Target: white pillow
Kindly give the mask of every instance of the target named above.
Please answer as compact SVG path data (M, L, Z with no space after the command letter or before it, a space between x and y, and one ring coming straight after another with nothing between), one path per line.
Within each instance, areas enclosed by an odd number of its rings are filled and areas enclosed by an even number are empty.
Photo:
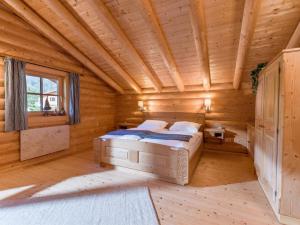
M145 130L159 130L164 128L169 124L165 121L157 120L147 120L145 121L137 127L138 129Z
M200 130L201 124L195 123L194 122L180 121L181 122L176 122L168 129L171 131L182 131L190 133L194 133L198 132L199 128Z

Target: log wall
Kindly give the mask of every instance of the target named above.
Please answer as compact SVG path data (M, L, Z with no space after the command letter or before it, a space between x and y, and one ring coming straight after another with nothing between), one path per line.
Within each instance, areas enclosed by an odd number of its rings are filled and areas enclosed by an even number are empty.
M203 111L202 105L205 98L211 98L211 111L205 114L206 119L205 122L208 127L220 124L226 128L226 140L229 142L233 141L245 147L247 138L246 131L247 123L254 121L254 115L255 101L254 96L249 88L240 90L218 90L207 92L196 92L174 93L147 94L137 95L118 95L117 100L117 112L116 119L117 123L121 123L126 122L136 124L142 122L144 118L144 114L138 111L137 100L143 100L147 111L156 112L190 112L195 113Z
M83 68L78 62L41 36L19 18L8 12L0 7L0 56L9 56L52 68L81 73L80 82L81 80L81 100L80 104L81 112L81 123L71 127L70 149L31 160L20 162L20 151L19 132L4 133L4 113L5 99L4 92L3 61L1 57L0 64L0 169L8 169L14 167L28 165L51 159L65 155L92 149L92 142L93 138L106 132L114 128L115 112L115 92L95 76ZM31 116L29 119L29 124L31 128L63 124L67 123L68 117L53 117Z

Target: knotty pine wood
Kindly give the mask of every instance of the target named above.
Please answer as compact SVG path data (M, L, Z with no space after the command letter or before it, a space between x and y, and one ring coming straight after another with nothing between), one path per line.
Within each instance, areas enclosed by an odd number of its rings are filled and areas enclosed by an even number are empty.
M9 169L13 167L20 166L31 165L42 161L49 160L68 154L92 149L92 139L114 128L115 104L115 92L103 82L90 72L82 68L78 62L66 54L62 53L60 49L42 37L17 17L5 11L0 6L0 30L5 28L5 36L0 35L0 56L12 56L30 62L49 67L82 73L80 77L81 87L81 100L80 104L81 112L81 124L70 127L70 149L31 160L26 161L19 163L20 152L19 132L14 132L4 133L4 115L5 95L3 71L3 58L0 57L0 170ZM53 117L29 116L29 125L31 128L66 124L68 120L67 116L57 117ZM45 67L42 72L53 73L53 69L49 69ZM2 38L12 39L13 41L9 45ZM8 21L11 26L7 26ZM49 56L44 53L49 52ZM24 39L20 38L24 36Z
M280 214L296 218L300 221L300 147L300 134L299 130L300 124L300 107L299 103L300 91L299 93L300 81L299 77L300 69L299 59L300 57L300 48L292 50L288 51L282 55L283 61L281 65L283 77L282 85L283 92L281 95L284 109L280 109L282 121L279 128L280 129L279 138L283 138L279 145L282 150L279 161L282 163L281 168L282 173L280 177L281 188L280 209Z
M69 41L81 51L94 63L107 74L125 90L133 90L127 82L111 63L94 47L79 34L77 29L68 25L70 18L75 19L88 30L96 42L100 43L118 64L128 73L141 89L153 88L153 84L136 60L132 60L123 39L109 28L107 24L97 17L97 12L89 1L68 0L60 1L71 14L67 19L66 13L59 14L59 11L50 7L51 0L24 0L24 2L40 15ZM239 38L241 36L244 6L247 1L243 0L239 1L233 0L219 1L204 0L203 5L203 12L206 23L206 31L209 62L209 69L211 76L212 85L233 82L234 70L237 61ZM257 21L254 26L253 37L248 46L241 81L250 82L250 72L260 63L269 61L277 54L286 47L299 22L300 16L300 0L264 0L257 11ZM202 66L198 57L192 28L190 0L151 0L153 10L173 58L185 88L194 85L202 86L203 80ZM177 88L165 63L158 41L154 38L149 25L143 18L143 14L137 3L131 0L103 0L103 4L112 15L126 35L151 73L158 78L157 84L163 89L168 87ZM10 54L21 54L29 58L27 50L20 48L16 49L10 44L14 39L8 39L6 33L2 38L0 52L10 52ZM59 63L51 52L51 56L41 57L34 55L35 60ZM26 44L18 47L29 48ZM21 34L24 39L30 36ZM2 2L9 3L13 1L6 0ZM57 66L63 67L64 63Z
M14 132L4 133L4 116L1 117L0 126L0 169L4 169L16 166L26 165L42 161L47 160L67 154L71 154L75 152L93 149L92 148L92 139L110 130L114 129L115 97L115 92L113 91L97 78L89 75L80 76L81 86L80 104L81 114L81 123L78 125L71 126L70 131L70 139L71 146L68 150L31 160L20 163L19 160L20 155L19 151L20 147L19 138L19 132ZM66 124L68 118L64 117L46 117L34 116L29 118L29 126L33 128L36 127L50 126ZM4 93L1 97L0 102L1 113L4 114ZM3 79L3 66L0 65L0 69L1 79ZM0 86L4 89L3 84Z
M236 61L233 81L233 85L235 89L239 89L241 81L243 70L247 56L247 52L254 32L254 28L256 24L257 15L260 7L260 0L245 0L241 30L239 41Z
M279 225L259 185L253 172L253 161L248 157L232 154L210 153L204 152L190 185L180 186L164 182L137 172L125 170L117 170L100 168L94 161L94 153L90 151L78 154L24 169L19 169L4 173L0 173L1 178L0 191L0 202L2 206L7 202L15 203L32 198L38 197L42 200L73 197L79 194L100 193L118 190L125 187L148 186L160 221L162 225L196 225L203 224L208 225L219 224L226 225L233 224L262 225Z
M250 89L244 89L240 90L228 90L203 92L168 93L133 95L117 95L117 106L116 123L126 122L140 124L144 119L144 114L138 110L137 101L139 100L143 100L147 111L154 112L182 112L195 113L204 112L202 107L204 98L210 97L212 102L211 111L205 114L205 122L207 126L213 126L217 124L223 125L226 129L226 138L232 138L235 134L235 142L244 146L246 146L246 127L248 122L254 122L254 109L255 99Z
M124 93L123 88L114 81L111 77L106 74L93 62L84 54L80 50L75 47L73 43L68 40L58 31L56 25L52 26L45 21L41 16L43 13L39 15L39 14L35 12L28 6L22 1L15 0L17 1L4 1L7 6L9 7L21 17L47 38L59 46L75 58L91 71L120 93ZM76 28L82 28L83 32L85 29L78 23L76 19L71 16L76 24L70 23L66 26L70 27L71 25L72 29L70 30L76 30L76 35L81 37L81 32ZM65 14L69 15L68 10L61 11L57 9L60 15L65 13ZM95 39L85 39L81 41L85 43ZM58 21L62 20L67 21L62 18L57 18ZM59 8L61 4L57 2ZM52 1L47 3L51 5ZM129 76L128 80L132 79ZM63 5L61 9L64 9ZM104 52L100 52L101 55ZM89 33L86 34L90 35Z
M300 208L299 204L300 188L300 172L299 147L300 141L299 125L300 127L299 118L300 113L299 100L300 94L299 90L300 84L299 74L300 68L299 64L300 48L291 49L285 50L266 67L262 72L259 79L260 81L256 99L255 132L255 155L254 159L256 171L261 185L265 193L277 216L283 224L300 224ZM275 80L278 78L279 82ZM275 92L279 90L279 93Z
M5 9L0 5L0 30L1 34L0 39L0 56L10 56L21 59L27 62L30 62L67 71L71 71L79 73L90 73L79 63L72 57L65 53L58 47L43 37L21 19Z
M258 14L257 21L255 27L254 34L250 45L248 51L247 62L246 62L243 74L243 80L245 81L250 79L249 75L251 71L256 67L258 63L269 62L286 47L298 24L300 19L300 1L294 0L288 0L284 1L278 0L265 0L261 2Z

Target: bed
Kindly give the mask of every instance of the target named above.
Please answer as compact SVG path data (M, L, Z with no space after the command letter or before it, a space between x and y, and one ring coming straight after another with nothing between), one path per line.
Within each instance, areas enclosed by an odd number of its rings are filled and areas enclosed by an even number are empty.
M146 138L138 140L124 138L114 137L107 135L102 136L94 139L94 149L96 154L97 162L103 165L110 165L138 170L150 173L160 179L170 182L182 185L188 184L194 170L200 158L203 147L203 136L204 114L200 113L145 113L145 119L157 119L166 121L170 124L180 121L188 121L198 123L202 125L199 131L193 135L189 142L167 140L149 139ZM167 130L164 129L155 131L158 133L171 133Z

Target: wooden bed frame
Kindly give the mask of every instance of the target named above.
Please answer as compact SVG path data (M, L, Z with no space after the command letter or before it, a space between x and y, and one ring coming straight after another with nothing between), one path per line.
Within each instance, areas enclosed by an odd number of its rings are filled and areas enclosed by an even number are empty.
M183 148L175 148L159 144L142 142L133 140L111 139L94 138L94 148L97 160L101 165L110 164L110 165L119 166L142 171L154 174L158 178L170 182L182 185L188 184L193 172L197 165L201 155L203 147L203 141L197 150L191 157L189 151ZM163 112L159 114L147 114L147 119L162 119L171 123L178 121L188 121L200 123L204 125L204 114L200 113L173 113L173 116L167 119L162 116Z

